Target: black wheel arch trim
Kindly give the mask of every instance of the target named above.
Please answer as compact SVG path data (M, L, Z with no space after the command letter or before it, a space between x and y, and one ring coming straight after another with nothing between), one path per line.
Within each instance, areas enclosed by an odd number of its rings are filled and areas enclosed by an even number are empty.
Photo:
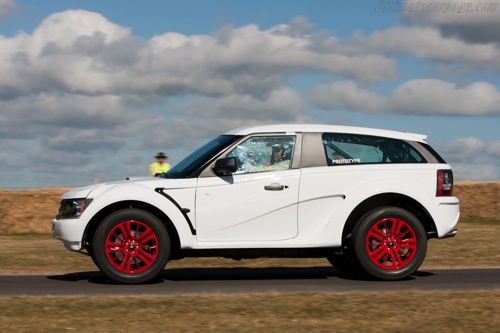
M193 225L192 222L187 214L191 211L190 210L186 208L182 208L171 196L164 192L165 188L156 188L155 191L156 192L160 194L166 198L172 203L175 205L175 206L181 213L184 217L190 229L192 235L195 236L196 234L196 230Z

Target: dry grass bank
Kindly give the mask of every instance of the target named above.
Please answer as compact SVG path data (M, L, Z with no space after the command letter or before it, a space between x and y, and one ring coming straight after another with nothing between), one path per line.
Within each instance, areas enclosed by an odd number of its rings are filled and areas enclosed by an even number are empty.
M461 217L491 218L500 220L500 182L460 182L455 185L454 193L460 200Z
M0 216L2 216L2 220L0 224L0 234L40 233L51 233L51 221L55 216L59 207L60 196L70 189L64 188L44 188L33 190L10 190L0 189Z
M0 216L2 216L2 221L0 224L0 234L48 233L51 231L51 222L56 214L59 204L59 196L70 189L64 188L45 188L34 190L10 190L0 189ZM500 219L500 182L462 182L455 185L455 195L461 200L461 217L472 217Z

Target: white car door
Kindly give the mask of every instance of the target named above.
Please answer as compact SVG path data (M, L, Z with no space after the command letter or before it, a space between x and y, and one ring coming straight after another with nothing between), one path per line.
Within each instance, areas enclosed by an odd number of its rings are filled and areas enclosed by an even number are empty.
M292 163L296 137L292 135L276 135L272 136L254 136L244 141L226 155L238 159L238 171L232 175L212 177L199 177L198 182L196 200L196 220L197 238L199 242L243 242L284 240L294 238L297 234L297 207L300 176L300 169L292 169Z

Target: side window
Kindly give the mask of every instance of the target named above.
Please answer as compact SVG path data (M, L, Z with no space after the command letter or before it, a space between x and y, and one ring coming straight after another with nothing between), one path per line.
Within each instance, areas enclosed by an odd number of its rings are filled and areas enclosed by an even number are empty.
M291 168L296 138L295 136L255 136L247 139L232 150L226 157L236 157L238 169L237 173L249 173L279 170L285 170Z
M427 163L421 154L405 141L401 140L373 136L352 134L332 133L325 133L323 136L323 142L327 159L329 165L361 164L378 163Z

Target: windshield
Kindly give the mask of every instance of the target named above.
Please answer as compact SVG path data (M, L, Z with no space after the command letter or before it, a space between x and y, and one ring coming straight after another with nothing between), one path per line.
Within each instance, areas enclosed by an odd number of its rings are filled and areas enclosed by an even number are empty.
M232 135L222 135L217 137L204 145L186 157L180 162L170 169L163 177L166 178L187 178L221 151L235 141L239 137Z

